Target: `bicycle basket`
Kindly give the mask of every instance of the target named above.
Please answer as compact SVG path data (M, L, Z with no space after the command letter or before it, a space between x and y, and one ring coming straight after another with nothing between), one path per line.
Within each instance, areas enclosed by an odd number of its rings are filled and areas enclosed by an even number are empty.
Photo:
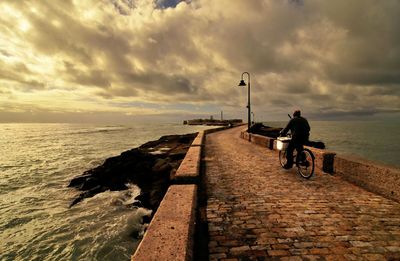
M279 150L286 150L291 139L292 138L286 137L278 137L277 139L277 143L276 143L278 151Z

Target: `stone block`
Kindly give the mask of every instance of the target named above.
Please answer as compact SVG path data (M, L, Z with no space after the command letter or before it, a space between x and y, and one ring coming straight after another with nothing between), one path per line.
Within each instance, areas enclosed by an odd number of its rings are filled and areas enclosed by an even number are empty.
M323 161L322 166L323 164L322 170L323 172L333 174L334 170L334 161L336 154L337 153L331 152L325 152L323 156Z

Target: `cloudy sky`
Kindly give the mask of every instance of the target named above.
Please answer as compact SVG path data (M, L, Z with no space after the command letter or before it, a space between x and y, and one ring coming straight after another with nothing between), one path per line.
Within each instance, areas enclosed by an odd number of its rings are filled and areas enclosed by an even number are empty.
M187 118L217 116L222 109L227 117L246 118L247 88L238 86L242 72L250 71L252 108L258 120L286 120L286 114L299 107L307 117L315 119L348 119L355 118L370 119L400 116L400 1L394 0L377 1L373 0L192 0L42 0L1 0L0 5L0 122L18 121L27 122L55 122L132 121L140 119L164 119L180 121Z

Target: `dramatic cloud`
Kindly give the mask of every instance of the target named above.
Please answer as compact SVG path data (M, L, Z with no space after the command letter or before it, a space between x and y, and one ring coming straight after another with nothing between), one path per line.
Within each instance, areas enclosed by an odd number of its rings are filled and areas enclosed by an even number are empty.
M9 121L13 116L17 120L47 120L68 114L71 119L80 115L121 115L120 119L133 115L205 115L218 114L220 109L232 117L246 117L246 88L237 87L242 71L250 71L253 110L259 119L269 120L284 117L291 109L300 108L313 118L356 116L371 116L379 114L400 114L400 2L395 0L379 1L368 0L338 1L305 0L299 1L247 0L193 0L181 1L177 0L21 1L6 0L0 2L0 121Z

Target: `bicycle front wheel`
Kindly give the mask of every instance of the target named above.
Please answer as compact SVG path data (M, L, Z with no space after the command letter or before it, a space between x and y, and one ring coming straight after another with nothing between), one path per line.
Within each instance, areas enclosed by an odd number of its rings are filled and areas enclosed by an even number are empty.
M301 155L300 160L296 163L298 172L302 177L307 179L311 177L313 175L315 166L314 160L314 156L310 150L308 149L304 149L301 153Z
M286 165L285 164L287 163L286 153L288 152L285 150L280 150L279 153L279 160L280 164L282 167Z

